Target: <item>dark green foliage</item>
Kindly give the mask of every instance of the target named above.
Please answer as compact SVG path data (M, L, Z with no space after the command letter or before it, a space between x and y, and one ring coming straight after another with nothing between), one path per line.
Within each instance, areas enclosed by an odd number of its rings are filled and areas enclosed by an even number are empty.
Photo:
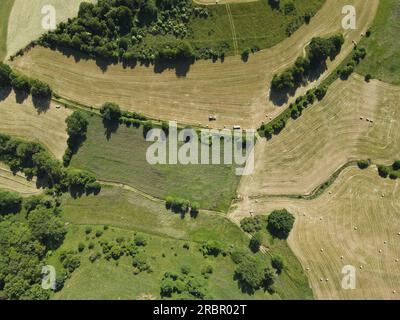
M67 133L69 137L67 141L68 147L64 155L63 160L64 166L68 166L71 160L73 154L75 154L86 138L87 129L88 125L88 121L82 112L78 111L74 111L71 115L66 118L67 129Z
M243 291L252 292L263 287L267 289L273 284L274 279L274 275L271 269L267 266L263 260L255 256L247 255L237 266L235 273L237 278L241 285Z
M22 198L19 194L0 190L0 217L1 215L17 213L21 210Z
M143 271L151 272L151 268L149 264L147 262L146 257L142 254L138 254L133 257L132 264L139 272L145 272Z
M257 216L255 217L249 217L243 218L240 222L241 228L246 232L250 233L254 233L258 231L260 231L266 227L266 217L261 216Z
M190 201L184 199L171 197L167 197L166 200L166 208L174 212L175 213L179 213L183 215L190 211L191 206ZM198 204L194 202L195 208L194 206L194 211L193 213L197 215L198 211Z
M56 216L53 211L48 209L43 208L39 208L34 210L29 214L28 219L28 224L32 232L33 237L49 249L54 249L58 247L63 241L66 234L66 230L62 221L60 217Z
M369 167L370 163L368 160L359 160L357 163L358 167L361 169L365 169Z
M31 82L32 88L31 86L31 91L32 97L40 99L50 99L52 95L52 90L49 85L39 80L36 80L36 79Z
M136 246L145 246L147 245L147 241L145 237L141 234L137 234L134 239L134 242Z
M288 236L293 226L295 220L294 216L285 209L281 210L276 210L271 213L268 217L268 223L267 228L270 233L274 236L282 239L286 239Z
M306 81L309 74L326 64L326 61L329 57L332 61L340 52L344 41L343 35L338 34L326 39L317 37L312 39L307 49L307 57L300 57L296 60L295 65L284 71L283 73L274 75L271 85L272 90L279 91L288 92L296 88ZM318 94L322 99L326 92L322 86Z
M386 178L387 178L390 173L391 170L390 169L388 166L380 165L378 167L378 172L381 177Z
M189 300L198 299L202 300L205 299L210 298L207 291L207 284L205 278L198 277L191 275L180 275L172 273L166 272L161 282L160 292L161 298L186 299L191 299Z
M100 112L104 119L108 121L114 122L118 122L118 121L122 114L120 108L117 104L111 102L107 102L103 104L100 110Z
M274 255L272 258L271 263L273 268L276 269L277 273L280 274L284 268L285 263L282 257L278 255Z
M223 244L217 241L212 240L206 241L208 242L203 243L201 250L204 255L215 256L215 257L219 255L220 254L225 254L225 250Z
M393 170L398 171L396 170L400 170L400 160L396 160L393 164L392 166Z
M249 245L250 249L254 252L258 252L262 243L262 236L261 232L258 231L251 237Z
M59 257L60 261L65 269L70 273L74 272L80 265L80 261L79 257L75 252L71 251L63 251L60 255Z
M31 90L31 80L27 77L21 74L19 74L12 72L11 75L11 85L15 91L25 92L25 93L29 94Z

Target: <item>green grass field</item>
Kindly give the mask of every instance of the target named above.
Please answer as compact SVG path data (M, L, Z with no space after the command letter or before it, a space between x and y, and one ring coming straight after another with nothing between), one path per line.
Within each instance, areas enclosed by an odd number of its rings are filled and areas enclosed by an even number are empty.
M146 160L146 150L151 143L144 140L142 128L128 128L123 125L107 140L101 119L94 115L90 120L87 140L72 161L71 165L78 168L83 168L93 172L99 179L127 184L153 196L163 199L168 196L175 196L194 201L198 201L201 208L222 211L227 211L236 190L239 179L235 174L233 166L227 165L150 165Z
M233 277L235 266L229 257L204 257L199 250L202 242L208 240L218 240L228 248L232 246L244 249L248 247L249 239L239 228L222 215L218 214L203 212L195 219L188 216L183 219L179 216L165 210L162 203L155 202L135 193L115 187L104 187L100 195L73 199L67 196L63 199L63 218L70 223L67 237L62 247L49 259L49 263L59 267L58 254L61 250L76 250L80 242L87 243L97 241L93 234L97 230L103 230L104 225L110 226L99 239L112 239L123 236L131 239L135 231L144 234L147 240L146 255L153 269L153 273L141 273L136 276L132 274L131 258L122 257L117 265L113 260L107 261L102 258L93 264L88 260L89 250L85 249L81 254L81 265L66 283L65 288L53 297L57 299L136 299L147 293L159 299L160 282L165 271L179 272L181 265L190 265L193 274L198 274L204 265L212 265L214 271L208 282L208 291L215 299L289 299L312 298L311 289L299 263L284 241L276 241L270 247L271 253L283 256L287 262L287 269L275 281L276 294L270 294L261 290L252 295L242 293ZM91 225L93 230L88 240L84 232L87 225ZM266 264L270 264L270 255L263 255ZM183 243L189 243L190 250L183 249ZM92 251L101 251L98 244Z
M385 0L379 2L379 8L373 24L371 28L372 33L369 38L364 38L360 44L367 49L367 57L360 64L356 70L364 75L370 74L375 78L383 81L398 85L400 84L400 44L398 40L400 29L400 2L397 0Z
M229 5L232 19L234 24L239 52L240 53L246 48L257 47L261 49L271 47L278 43L287 37L286 30L289 25L300 16L304 16L305 12L311 12L316 13L326 0L295 0L296 11L291 14L285 15L282 11L272 9L266 0L261 1L245 3L235 3ZM195 19L192 24L193 34L191 41L198 47L212 46L222 42L228 42L233 50L233 43L232 30L226 5L207 6L207 8L213 15L207 19ZM282 9L289 0L280 1Z
M14 0L2 0L0 6L0 61L3 61L7 52L7 34L9 18L10 13L14 3Z

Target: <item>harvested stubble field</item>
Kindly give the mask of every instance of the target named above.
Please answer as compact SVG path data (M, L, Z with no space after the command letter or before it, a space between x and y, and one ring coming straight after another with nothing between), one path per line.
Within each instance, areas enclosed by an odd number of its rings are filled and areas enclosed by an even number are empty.
M49 109L44 111L38 111L34 106L30 96L22 102L16 96L14 92L8 93L0 91L0 132L42 143L57 159L61 159L67 146L67 137L65 120L68 115L71 114L71 110L63 108L57 109L55 104L51 103Z
M4 189L8 191L12 191L20 193L23 196L29 196L41 193L41 190L36 187L36 181L35 179L28 181L24 175L20 173L15 174L11 172L9 168L5 164L0 163L0 189Z
M400 226L398 215L400 209L399 192L399 182L388 179L383 179L378 176L376 169L372 167L364 171L352 167L344 170L340 176L330 188L319 198L312 200L303 200L278 197L267 197L258 199L256 204L253 200L253 209L256 214L267 214L275 209L286 208L296 215L295 226L289 238L289 245L301 262L307 273L312 286L315 298L320 299L399 299L400 273L400 251L398 247ZM356 269L356 290L345 290L340 286L344 276L341 272L344 265L353 265Z
M301 53L312 37L329 35L342 30L341 24L342 16L341 9L343 5L354 4L358 10L358 30L346 31L346 41L341 53L333 62L328 64L328 69L320 79L326 77L347 55L353 48L352 40L359 40L361 33L367 29L372 21L378 4L378 0L359 0L347 1L328 0L308 25L303 26L293 35L272 48L263 50L251 56L246 64L238 57L227 57L224 62L199 61L192 65L186 77L177 77L174 70L167 70L160 74L154 72L153 68L138 66L133 69L125 69L119 65L110 65L105 73L91 60L81 59L78 63L73 56L68 57L58 52L40 47L36 47L21 58L16 59L11 65L31 76L39 78L51 84L57 93L72 100L89 105L99 106L106 101L113 101L120 104L126 110L137 111L156 119L172 120L176 119L183 123L199 124L222 128L224 126L240 125L246 128L258 127L265 119L265 115L274 116L280 113L283 108L278 107L268 99L269 84L274 74L291 65ZM211 113L217 115L217 121L209 124L208 117ZM299 89L298 93L304 93L310 86Z
M57 24L77 15L80 3L84 0L37 0L32 1L20 0L14 0L14 4L10 13L9 20L7 38L7 56L11 56L37 38L46 31L42 26L42 20L45 16L41 9L48 4L54 7L56 15L56 22ZM94 2L98 0L85 0L87 2Z
M398 107L398 102L400 98L400 88L377 81L365 82L363 77L355 74L347 81L338 80L332 84L326 97L320 102L308 109L304 110L301 119L290 121L285 129L277 136L268 141L262 140L257 143L255 151L256 162L255 171L252 177L244 177L239 187L239 194L250 194L254 196L271 195L302 195L311 193L315 188L327 180L338 169L347 162L362 159L370 159L376 163L390 163L400 156L400 147L395 142L400 139L400 132L396 130L400 122L400 111ZM251 185L251 193L246 189ZM367 122L371 119L373 123Z
M12 9L14 2L14 0L3 0L0 7L0 61L4 61L2 60L6 57L7 51L7 39L8 25L10 13Z

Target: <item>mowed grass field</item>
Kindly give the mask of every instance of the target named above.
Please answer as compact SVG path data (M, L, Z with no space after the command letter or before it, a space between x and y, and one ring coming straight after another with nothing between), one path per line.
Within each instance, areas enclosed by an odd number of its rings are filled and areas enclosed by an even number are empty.
M24 175L20 173L15 174L10 171L9 167L1 163L0 164L0 189L17 192L24 196L29 196L41 193L41 190L37 188L36 184L36 180L28 181Z
M296 215L296 222L289 238L289 245L301 262L310 280L315 298L322 299L399 299L400 275L400 251L398 246L400 227L400 223L397 214L399 210L399 182L379 177L376 168L372 167L363 171L355 167L351 167L344 170L337 180L321 197L310 201L275 197L268 197L260 199L254 205L255 214L267 214L276 208L286 208ZM341 269L347 265L355 266L356 272L356 290L345 290L340 286L344 276Z
M385 0L380 2L377 14L371 29L372 34L370 38L366 38L359 44L366 48L368 53L366 59L358 66L357 71L365 75L370 74L375 78L392 84L400 85L400 44L398 40L398 36L400 31L400 2L395 0Z
M378 4L378 0L327 0L309 25L305 25L289 38L270 48L251 56L246 64L238 57L227 57L224 62L198 61L193 65L185 78L177 77L174 70L169 70L156 74L153 69L139 66L133 69L125 69L119 65L111 65L104 73L92 60L86 61L82 59L78 62L72 57L67 57L58 52L37 47L12 63L13 67L31 76L39 78L51 84L57 93L72 100L98 107L106 101L114 101L126 110L137 111L156 119L172 120L176 119L180 122L220 128L227 126L240 125L244 128L255 128L260 126L262 122L267 120L266 114L273 117L279 114L284 107L278 107L268 99L269 85L274 74L292 65L312 38L316 36L327 36L337 32L343 32L341 25L343 5L354 4L358 13L358 30L345 31L346 41L341 53L333 62L329 63L327 72L323 74L322 79L335 69L338 65L353 49L352 40L359 41L362 32L367 30L374 17ZM217 121L209 124L208 115L217 115ZM297 90L300 95L316 83ZM262 25L269 25L265 20Z
M147 148L153 143L144 140L142 127L138 129L121 125L116 132L108 140L101 118L94 115L90 120L87 139L77 155L73 157L71 166L86 169L94 173L101 180L125 184L158 198L164 199L168 196L174 196L198 202L202 208L220 211L227 211L234 196L239 179L235 174L235 167L231 165L180 165L152 165L147 162L146 157Z
M213 266L214 271L208 282L209 293L216 299L311 299L312 295L305 275L299 262L288 248L286 243L276 243L271 252L283 255L288 263L287 268L276 280L276 293L272 295L266 292L258 291L253 295L242 293L233 277L235 266L229 257L204 258L199 249L203 241L214 240L221 242L228 248L232 246L246 250L249 239L238 227L227 219L223 215L201 211L196 220L187 216L183 218L166 210L163 203L151 200L139 194L119 188L104 186L101 193L97 196L83 197L77 200L66 196L63 201L63 217L70 223L67 239L61 249L76 249L80 241L86 243L84 231L87 225L92 225L93 233L97 230L103 230L103 225L111 226L101 238L133 237L133 232L144 234L149 243L145 250L154 272L150 274L144 273L133 277L130 259L122 259L117 267L114 262L108 262L103 259L92 264L88 261L88 250L84 251L81 259L82 265L67 282L65 288L54 298L67 299L73 298L84 299L136 299L148 294L159 299L159 287L163 273L167 271L179 272L181 265L189 265L194 273L199 274L202 267L208 264ZM263 255L266 264L270 263L270 255ZM187 242L190 246L189 251L181 247ZM57 265L56 257L53 257L51 262ZM96 246L95 250L101 250Z
M223 42L230 44L231 50L230 54L241 54L244 49L256 47L263 49L271 47L279 43L287 37L286 28L299 17L304 17L305 13L315 13L324 5L325 0L297 0L295 3L296 11L291 14L285 15L283 11L284 5L288 3L288 0L280 1L282 10L276 10L272 9L268 2L263 0L253 1L239 1L228 2L219 2L219 5L209 6L208 9L211 15L208 19L195 19L192 25L193 34L190 40L195 46L202 47L213 47L213 45ZM236 42L238 51L233 50L235 46L233 42Z
M331 175L344 164L350 161L362 159L370 159L376 163L390 163L400 156L400 146L396 143L400 138L398 128L400 121L400 111L398 107L398 102L400 98L400 88L374 80L369 83L365 82L363 77L355 74L347 81L338 80L332 84L326 97L320 102L303 112L302 117L297 120L290 121L285 129L280 134L269 141L263 140L258 141L255 151L255 171L252 177L244 177L238 191L239 194L249 194L253 196L272 195L303 195L308 194L321 184L328 180ZM374 120L373 125L365 119Z
M6 57L7 49L7 36L9 17L15 0L3 0L0 7L0 61L4 61L2 60Z
M42 25L42 20L48 15L48 11L42 12L42 8L49 5L55 9L56 19L57 24L77 15L80 3L84 0L70 0L66 1L60 0L38 0L32 1L18 0L14 0L14 5L10 15L7 36L7 56L15 54L18 50L22 49L32 41L37 39L42 34L46 32ZM85 0L85 2L96 2L96 0ZM10 2L9 0L5 2Z
M6 92L0 89L0 132L30 140L36 141L42 144L58 159L62 159L64 153L67 146L67 138L65 118L73 112L69 109L63 108L57 109L55 104L51 103L49 109L45 111L41 111L35 108L30 96L23 101L16 97L15 92Z

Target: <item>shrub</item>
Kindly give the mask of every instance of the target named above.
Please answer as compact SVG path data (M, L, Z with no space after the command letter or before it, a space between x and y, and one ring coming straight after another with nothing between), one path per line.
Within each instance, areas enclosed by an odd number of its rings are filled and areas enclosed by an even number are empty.
M266 217L257 216L255 217L249 217L243 218L240 222L241 227L245 232L250 233L254 233L263 229L266 225Z
M378 168L378 172L381 177L386 178L387 178L390 173L390 168L386 166L382 165L379 165Z
M222 253L224 253L224 251L222 243L212 240L206 241L208 242L203 243L201 250L202 251L204 255L211 255L216 257L217 256Z
M392 166L393 170L398 171L396 170L400 170L400 160L396 160L393 164Z
M89 261L93 263L94 262L99 258L99 254L95 252L91 252L89 256Z
M85 249L85 244L83 243L79 243L78 247L78 251L81 252Z
M10 67L2 62L0 62L0 87L5 87L10 85L11 81L10 76L12 71Z
M29 94L31 90L31 83L29 78L23 75L19 74L12 74L12 78L11 85L15 91L21 91L25 92Z
M186 275L187 275L189 274L191 270L190 266L186 265L183 265L181 268L181 272Z
M271 263L272 263L272 267L277 270L277 272L279 275L282 271L284 267L284 261L282 257L278 255L274 255L272 258Z
M134 242L136 246L146 246L147 244L147 242L144 236L140 234L139 234L135 236Z
M95 234L96 237L101 237L103 233L103 231L101 230L97 230Z
M252 237L250 240L250 244L249 245L250 249L254 252L258 252L262 243L262 234L260 232L256 232Z
M267 227L269 232L274 236L282 239L286 239L288 236L293 226L295 219L293 215L289 213L286 209L282 209L284 210L276 210L271 213L268 217L268 223Z
M368 168L370 164L368 160L359 160L357 163L357 164L360 169L364 169Z
M88 226L88 227L85 228L85 232L86 234L90 234L92 232L92 228Z
M372 80L372 75L370 74L366 74L365 76L365 80L366 82L370 82L371 78Z
M237 267L235 272L237 277L244 287L249 291L253 291L258 289L264 286L268 287L272 285L273 279L273 274L269 268L263 264L263 261L254 256L249 255L239 263Z

